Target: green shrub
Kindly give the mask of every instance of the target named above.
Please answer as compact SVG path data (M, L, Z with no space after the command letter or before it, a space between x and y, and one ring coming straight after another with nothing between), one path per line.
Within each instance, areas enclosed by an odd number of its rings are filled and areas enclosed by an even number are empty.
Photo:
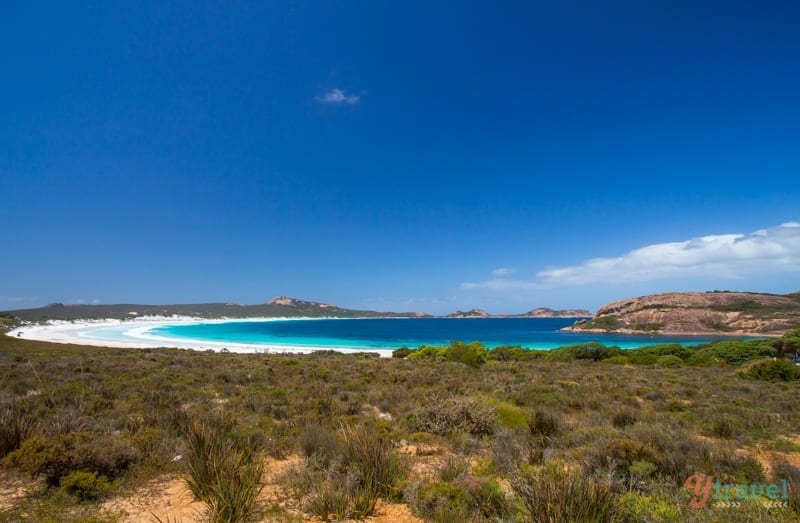
M750 379L765 381L783 381L787 382L800 380L800 367L794 365L790 362L786 360L771 360L757 363L741 374L743 376Z
M427 346L423 346L407 355L407 360L420 360L443 361L447 361L447 349L443 347Z
M605 364L609 364L626 365L632 363L628 356L614 356L600 361Z
M606 359L614 357L625 356L628 351L624 351L618 347L607 347L601 343L593 342L589 342L584 344L571 346L562 347L549 351L546 356L547 360L555 362L567 362L577 360L602 361Z
M776 350L770 345L759 341L745 341L734 340L730 341L720 341L698 348L696 353L691 356L690 361L697 359L709 359L714 362L725 363L731 365L738 365L751 360L767 357L772 357L776 354Z
M472 503L469 494L465 489L448 482L424 482L407 489L405 497L414 514L426 521L441 523L462 523L470 520Z
M403 359L407 357L416 350L406 347L400 347L392 352L392 358Z
M98 476L96 472L73 471L60 479L60 486L66 492L82 501L98 499L102 494L108 490L109 486L107 479L103 476Z
M426 482L418 483L406 490L406 500L416 515L427 521L460 523L468 521L475 522L509 521L515 512L513 504L497 481L490 478L480 478L466 474L461 474L452 481Z
M691 354L690 350L679 344L661 344L659 345L647 346L629 350L626 353L630 359L631 363L645 365L653 365L658 363L659 359L665 356L674 356L678 358L682 361Z
M450 344L446 353L448 360L462 363L472 368L476 368L486 363L488 359L488 351L485 346L478 342L466 343L455 341Z
M5 462L7 466L34 475L43 475L48 485L53 486L59 485L61 478L74 471L94 472L112 479L121 476L136 460L135 450L128 444L115 438L94 436L83 432L73 432L52 437L36 436L27 439L18 449L7 456Z
M612 490L607 484L599 482L591 476L584 476L579 470L565 471L561 465L554 464L539 470L524 466L509 478L512 489L524 505L532 523L548 523L573 521L598 522L610 521L614 514L614 498Z
M687 521L688 519L674 499L666 498L656 495L647 495L632 492L621 495L617 505L617 516L622 523L639 523L643 522L662 523L670 523L678 521Z
M487 358L493 361L523 361L527 360L540 359L546 351L533 350L527 349L517 346L500 346L489 350Z
M677 356L673 355L666 355L659 357L656 361L656 365L663 367L670 368L681 367L685 364L683 360Z
M614 330L619 327L619 321L617 317L612 315L603 316L594 318L587 323L584 327L588 328L597 329Z
M528 427L528 418L524 410L507 402L500 402L495 405L495 410L496 416L500 425L506 428L523 427Z

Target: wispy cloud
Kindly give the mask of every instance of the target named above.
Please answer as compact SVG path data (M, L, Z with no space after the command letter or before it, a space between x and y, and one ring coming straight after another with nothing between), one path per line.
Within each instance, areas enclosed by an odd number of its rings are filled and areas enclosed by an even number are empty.
M503 276L507 276L516 273L516 269L503 267L501 267L491 271L492 276L502 277Z
M776 227L759 230L751 233L709 235L684 241L654 244L635 249L616 257L590 259L575 265L547 268L539 271L532 280L510 279L492 271L493 278L480 282L465 282L460 285L464 289L518 290L531 290L598 283L627 283L686 277L708 277L738 279L752 274L800 272L800 222L789 222Z
M341 89L336 88L330 90L325 93L314 98L317 102L336 105L354 105L360 102L360 96L356 95L349 95Z

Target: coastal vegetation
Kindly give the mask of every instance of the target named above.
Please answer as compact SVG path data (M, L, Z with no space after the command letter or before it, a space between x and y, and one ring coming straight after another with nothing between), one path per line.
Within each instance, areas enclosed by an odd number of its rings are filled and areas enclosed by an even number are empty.
M670 344L627 350L592 343L543 352L454 341L450 346L399 349L393 358L320 352L308 355L233 354L171 349L115 349L57 345L0 336L0 485L14 485L0 500L0 521L124 521L135 516L155 521L326 521L402 514L406 521L751 521L796 521L800 514L800 453L797 368L788 358L800 350L800 329L776 339L719 342L693 347ZM785 505L758 498L732 508L712 503L699 511L688 506L692 493L683 484L693 474L709 475L725 484L778 483L785 479L791 487ZM176 481L202 507L200 512L171 512L168 504L134 516L132 497L159 494L158 485Z

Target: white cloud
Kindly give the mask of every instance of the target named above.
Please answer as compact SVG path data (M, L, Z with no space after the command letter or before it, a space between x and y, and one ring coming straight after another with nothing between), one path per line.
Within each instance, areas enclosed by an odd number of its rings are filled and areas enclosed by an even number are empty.
M339 104L353 105L358 103L360 99L360 96L347 94L341 89L336 88L328 91L322 95L315 96L316 101L321 103L341 105Z
M491 271L492 276L505 276L510 275L516 273L516 269L503 267L501 267Z
M539 271L533 280L516 280L505 278L493 272L494 278L481 282L466 282L461 284L462 289L529 290L598 283L628 283L686 277L710 277L736 279L755 274L800 272L800 222L788 222L779 226L744 234L725 234L704 236L684 241L648 245L628 252L618 257L590 259L576 265L549 268Z

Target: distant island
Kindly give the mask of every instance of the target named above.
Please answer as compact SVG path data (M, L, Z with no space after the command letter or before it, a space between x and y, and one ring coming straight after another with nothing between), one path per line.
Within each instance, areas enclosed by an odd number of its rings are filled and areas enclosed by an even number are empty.
M457 311L446 316L448 318L585 318L593 316L590 311L583 309L572 309L556 310L549 308L540 307L521 314L514 314L492 315L483 309L475 308L468 311Z
M616 301L599 308L590 320L580 320L573 325L562 330L576 332L616 333L646 333L670 335L696 334L780 336L800 325L800 292L785 295L745 292L711 291L707 292L675 292L650 295Z

